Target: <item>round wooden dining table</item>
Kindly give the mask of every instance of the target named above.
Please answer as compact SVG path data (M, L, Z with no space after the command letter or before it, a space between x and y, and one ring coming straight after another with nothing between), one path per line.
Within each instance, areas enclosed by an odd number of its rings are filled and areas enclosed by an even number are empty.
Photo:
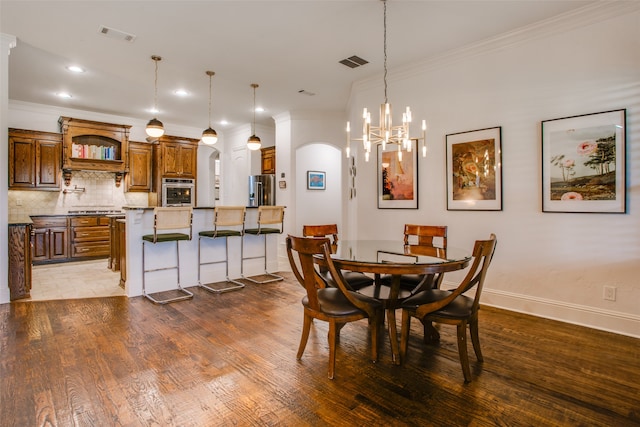
M401 276L407 274L427 275L431 278L438 274L464 269L468 266L471 259L471 251L453 247L441 248L417 245L405 245L403 241L397 240L341 240L333 248L332 260L338 269L374 274L375 279L374 284L358 291L381 300L385 306L393 364L400 364L395 311L403 299L409 296L409 292L401 290L400 285ZM391 276L390 286L384 286L380 279L381 275L387 275Z

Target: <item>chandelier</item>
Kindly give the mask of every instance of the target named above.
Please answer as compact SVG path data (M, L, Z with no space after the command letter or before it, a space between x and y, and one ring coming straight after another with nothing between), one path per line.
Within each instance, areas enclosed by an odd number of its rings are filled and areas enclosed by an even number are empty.
M377 126L371 123L371 112L365 107L363 111L362 138L353 140L362 141L365 155L365 161L369 161L370 154L372 145L381 144L384 152L387 144L392 144L397 145L398 151L398 157L401 161L403 151L412 152L412 141L422 141L422 155L426 158L426 121L422 120L422 137L410 137L410 125L412 121L412 114L408 105L402 115L402 124L394 126L392 122L392 109L387 97L387 9L386 0L382 0L384 7L384 78L384 103L380 105L379 116L379 123ZM346 156L350 158L351 132L349 121L347 124L346 130L347 136Z

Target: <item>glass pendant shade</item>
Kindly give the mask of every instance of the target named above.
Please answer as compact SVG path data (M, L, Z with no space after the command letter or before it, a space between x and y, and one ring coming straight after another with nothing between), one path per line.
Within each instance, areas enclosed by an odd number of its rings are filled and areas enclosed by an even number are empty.
M216 131L210 127L205 130L204 130L202 134L202 138L201 138L203 142L204 143L208 145L212 145L216 143L218 139L218 136Z
M211 127L211 113L212 91L212 78L216 73L212 71L206 71L205 73L209 78L209 108L208 112L209 118L209 127L203 131L201 139L204 144L211 145L215 144L217 142L218 138L217 132Z
M261 145L261 139L255 135L255 126L256 96L256 89L260 85L253 83L250 85L253 89L253 114L252 131L252 135L248 138L247 143L247 149L254 151L260 149Z
M163 124L155 117L149 121L145 129L148 136L155 138L161 137L164 133L164 129ZM156 55L152 55L151 58L155 64L154 96L154 111L158 112L157 105L157 95L158 67L158 63L162 58Z
M156 118L152 118L148 123L146 127L146 132L148 136L156 138L161 137L164 133L164 128L162 122L161 122Z
M247 144L247 148L250 150L256 150L260 149L261 145L261 141L260 138L255 135L253 135L248 138Z

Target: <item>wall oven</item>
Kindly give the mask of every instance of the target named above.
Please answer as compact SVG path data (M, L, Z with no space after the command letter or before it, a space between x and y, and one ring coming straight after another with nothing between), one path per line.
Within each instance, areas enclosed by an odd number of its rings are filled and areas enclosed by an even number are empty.
M195 179L171 178L162 178L162 206L195 206Z

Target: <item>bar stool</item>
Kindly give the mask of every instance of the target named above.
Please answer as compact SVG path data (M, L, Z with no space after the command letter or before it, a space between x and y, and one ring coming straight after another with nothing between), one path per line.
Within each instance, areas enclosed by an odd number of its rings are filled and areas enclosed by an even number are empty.
M267 272L267 234L281 234L283 231L284 206L266 206L262 205L258 207L257 228L251 228L245 229L245 235L248 234L258 236L263 236L264 244L264 256L244 257L244 253L242 254L241 267L241 273L243 278L257 284L263 284L283 280L283 277ZM251 259L258 259L264 257L264 276L270 277L268 279L260 280L244 276L243 271L244 261ZM279 223L279 228L273 227L265 227L265 225L274 225Z
M243 206L216 206L214 212L214 230L202 231L199 233L198 246L198 286L215 293L220 293L240 289L245 287L244 283L229 278L228 247L228 237L240 237L242 254L244 227L244 223L247 209ZM204 265L219 264L224 262L226 271L226 282L229 286L219 289L201 283L201 267ZM225 244L225 259L221 261L202 262L201 257L201 244L202 238L213 239L220 238L224 238ZM218 227L235 227L240 229L221 229Z
M156 207L154 210L154 227L153 234L143 235L142 250L142 268L143 272L142 285L143 296L150 300L156 304L164 304L193 298L193 293L181 287L180 282L180 272L179 241L192 239L192 207ZM168 270L177 269L177 289L182 295L176 297L164 299L159 299L146 292L146 282L145 284L146 273L155 271ZM175 266L157 268L147 270L145 266L145 243L157 244L165 242L176 242L176 252L177 262ZM184 230L189 228L189 234L174 232L177 230ZM173 232L163 233L157 233L163 230L173 230Z

